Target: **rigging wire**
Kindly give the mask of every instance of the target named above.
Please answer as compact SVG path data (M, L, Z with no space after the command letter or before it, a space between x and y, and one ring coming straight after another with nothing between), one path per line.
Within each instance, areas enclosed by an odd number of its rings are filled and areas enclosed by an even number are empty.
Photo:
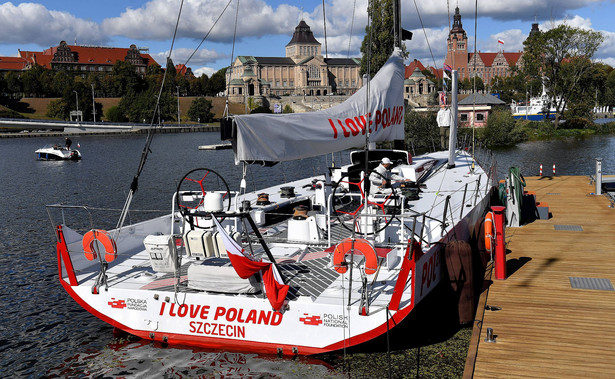
M472 147L472 162L471 171L473 174L475 167L475 142L474 144L475 136L475 123L476 113L475 109L476 105L476 66L477 58L476 54L477 48L477 20L478 4L478 0L475 0L475 11L474 28L475 26L474 35L474 44L473 67L474 76L473 79L473 100L472 133L472 140L473 138Z
M160 108L160 102L168 70L168 66L175 42L183 8L184 0L182 0L180 5L169 52L167 59L167 68L164 72L158 95L149 128L145 146L144 147L138 169L136 174L133 178L128 196L127 197L121 213L116 228L115 238L119 237L120 230L123 225L134 195L138 189L138 180L143 169L148 156L155 131L153 127L156 113ZM159 116L159 123L158 128L161 127Z
M239 5L239 0L237 0L237 5L235 17L234 30L232 46L232 51L230 59L229 69L230 71L228 76L229 80L227 80L227 88L226 95L225 108L223 112L223 118L229 115L228 109L229 95L230 90L229 89L230 82L232 78L233 70L233 63L235 46L237 30Z
M328 58L327 36L326 29L326 21L325 4L325 0L322 1L323 11L323 21L324 31L325 49L325 58Z
M416 0L414 0L414 3L417 14L423 31L425 36L426 42L428 46L432 59L434 66L434 67L438 67L435 60L429 41L422 19Z

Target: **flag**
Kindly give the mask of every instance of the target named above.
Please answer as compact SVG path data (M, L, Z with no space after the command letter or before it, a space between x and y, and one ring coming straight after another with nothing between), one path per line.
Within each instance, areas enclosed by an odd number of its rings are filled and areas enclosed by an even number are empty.
M452 71L452 67L446 64L444 64L443 67L445 71Z
M500 39L498 39L498 43L500 44L504 44L504 41Z
M446 71L443 71L443 78L446 79L450 80L450 78L447 74Z
M240 278L246 279L261 271L267 297L274 310L278 311L281 310L290 287L284 283L275 265L270 262L266 262L261 260L257 261L248 256L238 243L228 235L224 228L220 225L217 219L213 217L214 222L221 236L228 255L232 265Z

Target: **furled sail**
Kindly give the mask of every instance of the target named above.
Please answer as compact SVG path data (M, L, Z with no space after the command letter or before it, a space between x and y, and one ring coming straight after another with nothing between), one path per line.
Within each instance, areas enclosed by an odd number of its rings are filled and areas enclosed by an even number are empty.
M369 99L367 96L368 86L364 86L340 105L316 112L285 114L256 114L235 116L236 134L233 144L236 162L247 161L259 161L276 162L300 159L366 145L366 129L371 143L404 139L404 103L403 98L404 68L400 52L397 48L369 84Z

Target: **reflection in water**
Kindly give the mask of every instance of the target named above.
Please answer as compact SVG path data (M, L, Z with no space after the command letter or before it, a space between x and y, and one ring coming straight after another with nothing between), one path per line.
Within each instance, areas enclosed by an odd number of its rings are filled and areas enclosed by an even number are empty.
M154 377L175 378L328 378L344 377L333 371L331 367L324 362L313 359L301 357L294 359L287 359L249 354L207 351L165 347L142 340L134 342L123 339L116 339L99 351L90 351L77 354L64 360L62 364L47 371L46 376L51 377L138 377L150 378Z

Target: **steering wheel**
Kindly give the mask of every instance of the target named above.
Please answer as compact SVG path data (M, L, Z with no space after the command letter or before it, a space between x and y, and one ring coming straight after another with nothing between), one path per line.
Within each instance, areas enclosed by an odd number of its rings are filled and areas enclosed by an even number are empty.
M399 197L395 188L391 188L391 194L386 195L381 201L371 201L368 197L366 202L366 194L363 189L363 182L365 181L367 191L369 191L369 174L358 182L353 182L348 178L348 174L344 174L334 187L332 195L332 202L334 213L339 223L346 229L361 235L370 235L378 233L388 227L399 210ZM362 217L361 212L366 205L376 210L375 217L363 216L369 221L375 221L375 227L370 231L361 229L366 229L365 225L360 222ZM373 170L374 174L384 179L382 175Z
M202 206L208 193L222 193L223 205L223 211L229 211L231 204L231 197L228 185L222 176L210 169L204 168L198 168L190 171L181 179L177 187L176 205L184 219L199 228L205 228L204 226L200 226L192 221L192 213ZM224 220L224 216L223 218L218 221Z

